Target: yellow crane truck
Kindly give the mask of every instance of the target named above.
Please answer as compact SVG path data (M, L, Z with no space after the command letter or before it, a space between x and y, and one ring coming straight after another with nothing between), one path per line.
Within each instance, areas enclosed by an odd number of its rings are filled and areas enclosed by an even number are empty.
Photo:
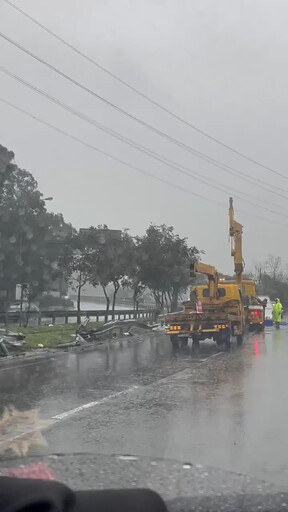
M229 349L231 344L231 337L235 336L238 344L242 344L245 325L244 311L242 303L242 299L241 292L237 284L219 282L218 274L215 267L197 261L190 265L190 275L193 276L198 273L207 275L208 281L208 286L194 286L191 291L190 300L184 303L184 312L174 313L166 315L166 322L168 322L168 327L166 333L170 338L173 348L187 345L189 336L191 337L194 345L199 345L200 341L209 338L214 340L219 346L224 344L226 349Z
M231 243L231 255L234 259L234 263L235 281L226 281L229 283L237 284L242 293L246 324L248 325L250 331L255 330L259 331L264 329L264 309L262 301L257 297L255 281L253 280L243 279L244 263L242 253L242 242L243 226L234 219L234 213L233 198L230 198L229 203L229 232Z

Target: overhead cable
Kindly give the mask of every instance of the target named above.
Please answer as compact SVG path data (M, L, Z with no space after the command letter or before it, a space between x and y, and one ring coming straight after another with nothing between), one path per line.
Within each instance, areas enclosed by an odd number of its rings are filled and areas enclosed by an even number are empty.
M233 192L233 195L256 207L277 215L280 216L288 216L288 214L278 212L262 204L257 204L253 195L246 192L236 191L232 187L228 187L219 186L219 182L210 178L204 177L200 174L165 157L156 153L142 145L141 145L104 125L98 122L94 119L66 104L65 103L25 80L21 77L13 73L2 66L0 66L0 71L5 74L44 97L55 104L79 118L119 140L174 169L190 178L200 182L207 186L225 193L229 193ZM245 197L240 197L242 193ZM249 196L252 200L247 199Z
M0 101L4 104L23 114L49 128L80 144L97 152L135 171L169 186L182 192L204 200L209 203L215 204L219 207L226 209L226 207L223 203L186 188L159 177L143 169L133 165L105 151L100 148L81 139L68 132L65 131L35 115L0 97ZM239 212L249 216L249 218L255 218L262 221L274 224L278 226L282 226L287 228L287 225L272 219L263 217L255 214L251 214L244 210L237 209Z
M56 73L60 76L66 79L89 94L108 105L112 108L143 126L147 128L163 138L164 138L195 155L196 156L224 170L226 168L231 170L238 175L243 175L248 181L254 180L254 178L223 163L204 154L162 131L156 128L119 107L86 86L82 84L72 77L66 74L40 57L39 57L0 31L0 36L8 42L30 56ZM261 179L261 185L267 185L269 193L276 193L274 189L280 190L282 192L288 192L288 191L273 184L273 189L272 185L266 182ZM286 199L288 197L282 196ZM259 181L255 181L259 184Z
M288 176L260 162L237 149L204 131L194 124L186 120L180 116L138 89L106 68L70 43L34 18L10 0L3 0L3 1L49 34L83 58L129 89L149 102L185 125L191 128L200 134L250 162L278 176L288 180Z

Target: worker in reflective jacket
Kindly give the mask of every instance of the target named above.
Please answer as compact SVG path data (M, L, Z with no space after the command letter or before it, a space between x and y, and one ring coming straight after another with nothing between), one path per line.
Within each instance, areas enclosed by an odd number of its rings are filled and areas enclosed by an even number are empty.
M282 313L282 305L279 299L280 298L277 298L273 307L273 317L275 324L275 325L278 330L280 328L280 324Z

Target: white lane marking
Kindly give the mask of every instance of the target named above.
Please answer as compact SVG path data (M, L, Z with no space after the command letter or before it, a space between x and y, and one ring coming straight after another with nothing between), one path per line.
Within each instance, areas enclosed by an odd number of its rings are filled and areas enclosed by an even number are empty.
M116 398L122 395L127 394L139 388L139 386L133 386L129 388L119 392L111 394L98 400L87 403L82 405L78 407L64 412L51 417L52 420L56 420L60 421L68 418L84 410L92 408L98 405L100 405L106 402L111 399Z
M184 375L187 373L187 377L192 375L189 367L170 376L165 377L154 382L146 386L138 386L136 385L122 391L112 394L111 394L96 401L91 402L70 410L54 416L50 418L49 425L38 428L32 429L7 439L5 442L8 443L12 442L17 439L33 433L37 431L42 431L52 427L57 424L61 421L67 419L72 416L82 411L99 405L119 396L127 394L138 389L144 389L156 385L160 382L169 382L180 376L181 374ZM211 355L204 359L196 366L192 369L192 373L193 372L203 365L207 361L213 357L217 357L224 352L219 352Z
M136 456L126 455L120 455L116 457L118 460L131 461L138 461L139 459L140 458Z
M98 400L93 401L82 405L75 408L56 415L51 417L51 420L55 420L60 421L67 419L72 416L81 412L84 410L89 409L102 404L110 400L129 393L141 388L145 388L156 384L161 381L161 382L170 381L180 376L178 374L189 372L189 376L191 373L187 367L186 369L175 373L175 374L159 379L155 382L147 386L138 386L136 385L119 392L111 394ZM199 363L192 371L196 370L211 358L219 355L223 352L219 352L206 358Z
M223 351L220 351L216 353L209 356L205 359L202 361L205 362L209 359L215 357L216 357L223 353Z
M28 363L15 366L10 366L6 368L2 368L0 369L0 373L4 371L11 371L15 369L22 368L27 366L36 365L42 364L48 361L48 359L45 359L45 360ZM50 358L49 360L51 360Z

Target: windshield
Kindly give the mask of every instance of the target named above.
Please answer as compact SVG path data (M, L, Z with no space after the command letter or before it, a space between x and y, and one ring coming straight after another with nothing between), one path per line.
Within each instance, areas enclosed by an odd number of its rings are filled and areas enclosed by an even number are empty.
M182 483L196 479L195 492L208 492L204 479L213 494L222 493L228 480L238 474L281 490L288 484L288 466L285 448L288 428L287 399L288 334L287 329L288 282L286 240L288 177L286 166L286 69L287 31L283 21L287 15L287 4L278 0L274 10L269 2L145 0L131 3L127 0L59 2L3 0L0 4L0 305L0 474L55 477L75 487L149 486L171 497L189 492ZM242 301L240 291L246 284L254 295ZM213 483L212 472L218 471L218 489Z

